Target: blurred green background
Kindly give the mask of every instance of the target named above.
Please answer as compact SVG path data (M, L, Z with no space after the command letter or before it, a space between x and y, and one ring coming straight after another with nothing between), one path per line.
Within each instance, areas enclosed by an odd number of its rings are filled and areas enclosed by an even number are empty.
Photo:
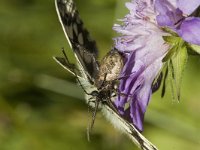
M51 57L57 55L62 55L61 48L64 47L72 61L74 60L70 51L57 17L53 0L1 0L0 3L0 103L0 150L67 150L114 150L118 149L129 150L137 149L135 145L124 135L115 130L104 118L101 113L98 114L91 137L93 142L88 142L86 136L86 128L90 121L90 115L87 106L83 100L83 91L76 85L74 77L61 68ZM182 97L180 103L172 101L169 93L165 98L160 99L160 92L157 92L152 98L145 117L144 135L161 150L185 150L189 149L196 150L200 149L200 84L199 80L200 72L200 58L192 56L189 59L183 80L182 89ZM122 18L127 11L124 5L125 0L76 0L79 11L87 27L98 44L100 51L100 59L108 51L113 43L112 39L116 34L112 31L112 27L117 18Z

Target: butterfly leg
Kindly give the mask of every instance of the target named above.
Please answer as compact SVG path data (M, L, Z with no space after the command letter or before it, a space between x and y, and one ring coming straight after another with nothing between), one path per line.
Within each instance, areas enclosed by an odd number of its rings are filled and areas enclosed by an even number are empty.
M79 69L75 68L75 64L70 63L68 58L64 50L64 49L63 47L62 51L65 58L67 65L68 63L68 68L70 68L73 73L76 77L77 81L83 90L85 94L90 95L92 95L92 93L88 93L85 89L81 83L80 79L78 78L82 78L81 77L77 75L78 70Z
M66 63L69 69L70 68L71 69L74 74L75 74L75 70L77 70L75 66L75 64L70 63L68 58L65 52L64 48L62 48L62 52L66 61Z
M80 73L78 72L80 72L75 66L75 64L70 63L68 58L64 50L64 48L62 48L62 52L64 55L64 57L53 57L55 61L59 64L65 69L75 76L77 76L81 78Z

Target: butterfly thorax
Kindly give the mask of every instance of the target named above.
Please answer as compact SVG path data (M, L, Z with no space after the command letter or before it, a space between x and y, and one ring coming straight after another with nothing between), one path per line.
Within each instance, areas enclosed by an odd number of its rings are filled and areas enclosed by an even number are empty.
M99 91L94 91L90 94L95 97L100 101L98 102L102 101L100 102L106 101L109 97L110 99L111 91L106 89L102 89Z

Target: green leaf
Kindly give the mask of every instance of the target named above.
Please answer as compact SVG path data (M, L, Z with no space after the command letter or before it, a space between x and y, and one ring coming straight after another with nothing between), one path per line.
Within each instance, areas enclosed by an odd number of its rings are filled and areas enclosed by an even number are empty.
M186 63L188 58L187 49L185 45L181 45L183 46L179 46L179 48L177 52L168 62L168 77L172 93L173 100L180 100L180 91L182 79Z
M192 55L200 55L200 46L198 45L187 45L188 53Z

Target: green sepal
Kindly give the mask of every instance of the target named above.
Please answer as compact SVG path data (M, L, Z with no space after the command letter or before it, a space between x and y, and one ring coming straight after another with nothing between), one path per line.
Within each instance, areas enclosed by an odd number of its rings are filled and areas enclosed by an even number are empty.
M165 41L166 42L170 45L171 45L171 47L166 55L162 60L162 62L166 62L172 58L174 54L177 54L177 51L180 49L178 48L182 46L184 42L180 37L174 36L163 36L163 38Z
M195 45L187 44L188 53L191 55L198 55L199 57L200 53L200 46L199 45Z
M180 46L177 51L176 55L175 55L167 62L168 70L168 79L170 86L172 94L173 101L174 100L180 101L180 92L182 79L186 63L187 63L188 55L186 46L185 44L181 46Z
M167 27L163 27L162 30L167 33L168 33L172 36L174 36L178 37L178 34L171 29Z
M176 45L175 44L180 42L182 39L181 38L176 36L170 36L172 35L168 36L163 36L164 41L172 45Z
M166 55L162 60L163 63L166 62L171 59L173 55L177 52L178 46L179 45L174 45L176 46L172 46L169 50L169 51Z
M162 71L164 76L163 77L163 82L162 86L161 97L163 98L165 94L166 88L166 82L168 75L168 68L166 63L165 63L163 68Z

